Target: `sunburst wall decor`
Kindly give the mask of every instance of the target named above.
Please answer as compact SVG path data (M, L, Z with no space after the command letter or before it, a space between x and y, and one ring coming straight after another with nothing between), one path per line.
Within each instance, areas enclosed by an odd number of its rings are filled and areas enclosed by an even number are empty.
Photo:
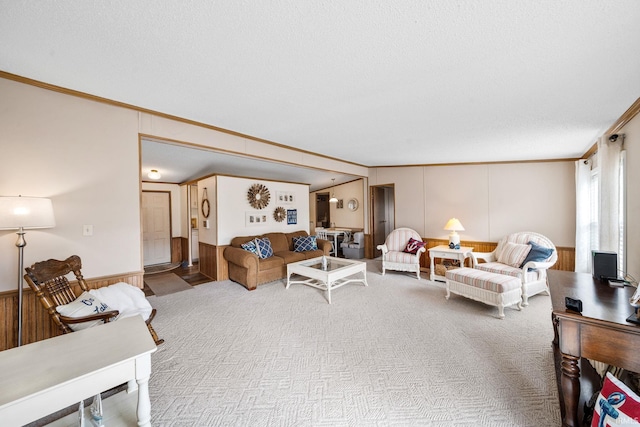
M286 217L286 210L282 207L276 207L276 208L273 215L275 220L278 222L282 222Z
M258 209L262 209L266 207L269 203L270 199L270 193L267 187L262 184L253 184L248 191L247 197L250 204L253 208Z

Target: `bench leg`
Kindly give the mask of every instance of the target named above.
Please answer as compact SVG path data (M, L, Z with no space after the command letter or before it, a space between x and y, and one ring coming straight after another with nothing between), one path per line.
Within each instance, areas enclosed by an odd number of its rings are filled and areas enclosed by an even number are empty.
M499 306L498 304L498 308L499 316L498 314L499 319L503 319L505 318L504 309L504 305L500 304Z

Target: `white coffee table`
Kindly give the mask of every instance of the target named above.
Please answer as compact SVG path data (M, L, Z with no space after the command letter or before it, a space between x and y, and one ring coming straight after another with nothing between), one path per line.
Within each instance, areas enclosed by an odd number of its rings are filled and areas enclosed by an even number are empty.
M292 284L303 284L327 291L328 304L331 304L331 291L351 282L360 282L367 286L366 275L366 263L361 261L332 257L326 257L327 261L327 267L323 270L322 263L322 257L291 263L287 265L287 279L286 290ZM304 280L290 280L293 274L303 276ZM363 278L349 276L359 275L361 273Z

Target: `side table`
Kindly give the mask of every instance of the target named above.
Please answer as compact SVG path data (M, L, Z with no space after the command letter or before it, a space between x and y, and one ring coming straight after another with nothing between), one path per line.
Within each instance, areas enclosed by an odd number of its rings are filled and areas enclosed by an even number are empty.
M442 245L428 249L430 261L430 281L440 281L444 282L446 280L444 276L438 275L435 272L435 265L434 260L435 258L456 260L460 261L460 266L464 266L465 259L470 256L473 249L472 247L460 247L460 249L451 249L448 246Z

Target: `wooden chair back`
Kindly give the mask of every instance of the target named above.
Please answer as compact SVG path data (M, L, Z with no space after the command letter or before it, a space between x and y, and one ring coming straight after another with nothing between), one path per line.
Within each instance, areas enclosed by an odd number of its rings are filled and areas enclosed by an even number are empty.
M52 259L46 261L38 262L25 269L26 273L24 277L27 282L51 317L64 333L72 332L71 328L61 320L60 315L56 310L56 306L67 304L72 302L84 291L88 291L89 289L81 274L81 260L77 255L73 255L63 261ZM70 283L66 276L71 273L74 274L78 282L80 288L80 292L76 293Z

